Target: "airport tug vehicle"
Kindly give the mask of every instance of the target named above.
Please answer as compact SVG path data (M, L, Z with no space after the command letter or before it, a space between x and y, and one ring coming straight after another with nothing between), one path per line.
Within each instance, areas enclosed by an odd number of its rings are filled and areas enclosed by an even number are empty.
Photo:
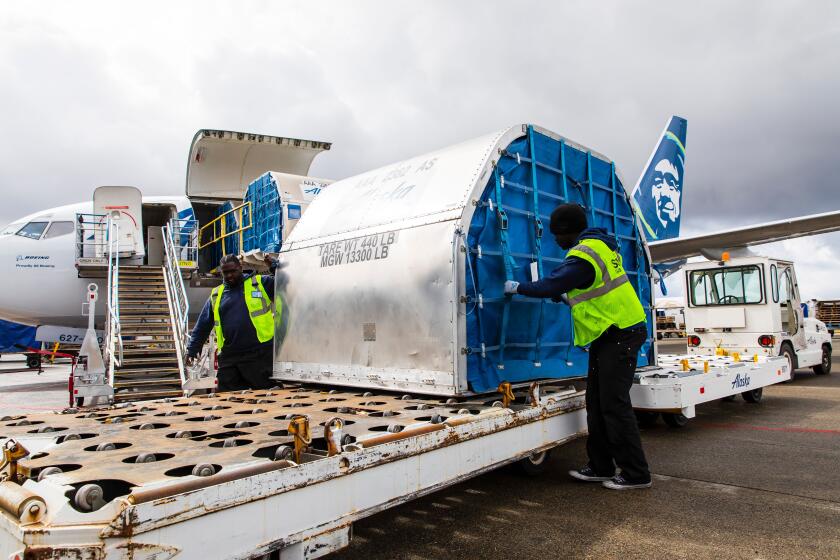
M724 252L720 261L688 264L683 270L687 299L685 311L689 354L696 356L740 354L743 358L781 356L787 361L791 380L796 369L811 367L816 374L829 374L831 366L832 343L830 334L824 322L804 314L793 262L759 256L731 258Z
M814 318L804 317L793 262L759 256L732 258L724 251L719 261L693 263L683 267L687 304L685 309L688 355L659 355L657 362L660 367L672 370L667 374L640 367L630 394L639 419L644 425L654 422L660 413L667 424L679 428L695 415L695 405L717 399L733 400L739 394L749 403L759 403L762 397L763 387L781 382L793 380L795 369L810 367L818 374L830 374L832 345L831 337L824 323Z

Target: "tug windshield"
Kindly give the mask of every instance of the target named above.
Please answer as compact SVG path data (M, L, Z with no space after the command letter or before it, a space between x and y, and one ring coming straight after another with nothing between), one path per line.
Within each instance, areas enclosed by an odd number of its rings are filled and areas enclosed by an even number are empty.
M689 281L691 301L693 306L708 306L758 304L763 303L764 299L762 276L762 269L756 265L689 271Z

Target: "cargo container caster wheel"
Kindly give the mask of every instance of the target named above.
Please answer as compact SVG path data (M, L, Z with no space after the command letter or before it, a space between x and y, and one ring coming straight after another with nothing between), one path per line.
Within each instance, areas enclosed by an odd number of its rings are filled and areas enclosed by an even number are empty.
M519 460L516 464L519 470L524 474L530 476L536 476L540 475L546 471L548 464L548 460L550 456L550 450L546 450L538 453L534 453L523 459Z
M680 413L663 413L662 415L663 419L668 426L672 428L681 428L685 426L688 422L688 418L684 415Z

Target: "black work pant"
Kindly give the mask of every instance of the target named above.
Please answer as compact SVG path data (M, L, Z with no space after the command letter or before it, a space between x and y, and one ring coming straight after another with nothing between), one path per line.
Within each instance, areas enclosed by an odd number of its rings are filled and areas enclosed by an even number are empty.
M218 360L219 368L217 374L219 392L249 389L268 389L274 385L270 379L273 368L273 346L271 342L261 344L255 351L238 353L227 353L223 350L219 355Z
M623 477L634 482L648 482L650 478L649 468L643 451L636 418L632 407L629 393L634 377L638 353L647 336L646 326L642 325L626 329L610 328L590 345L586 403L588 431L587 446L589 465L599 476L613 476L616 465L621 468Z

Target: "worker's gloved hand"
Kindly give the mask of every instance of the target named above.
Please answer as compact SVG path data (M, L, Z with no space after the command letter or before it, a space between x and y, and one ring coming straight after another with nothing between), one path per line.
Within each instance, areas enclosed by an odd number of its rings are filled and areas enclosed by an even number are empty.
M264 258L264 262L267 267L271 270L275 267L277 266L277 262L274 258L269 255L265 255Z
M512 295L518 293L519 282L510 280L505 282L504 287L504 291L505 295Z

